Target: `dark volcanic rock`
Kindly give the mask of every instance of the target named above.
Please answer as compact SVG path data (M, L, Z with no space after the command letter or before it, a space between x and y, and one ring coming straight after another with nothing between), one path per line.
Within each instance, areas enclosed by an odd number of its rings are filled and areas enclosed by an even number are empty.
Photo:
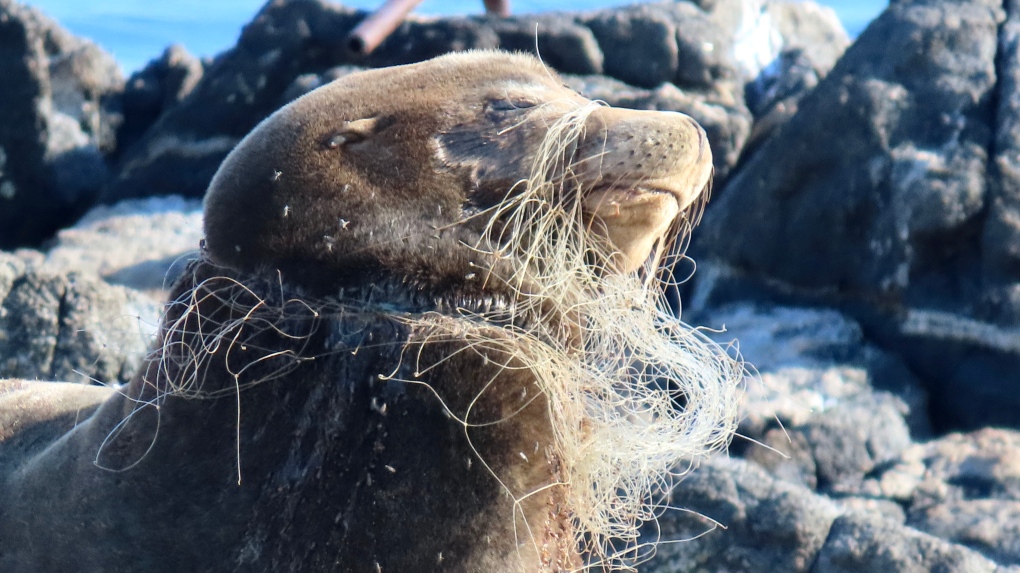
M697 539L662 546L646 570L657 572L688 571L829 571L848 572L945 570L963 573L1016 571L1009 566L1020 564L1020 532L1015 521L1020 512L1020 437L1012 431L988 430L966 435L952 435L926 443L911 443L906 421L913 418L916 433L925 438L924 394L906 368L893 356L869 344L858 324L834 310L741 304L709 309L697 290L688 300L687 321L726 331L712 335L722 343L735 339L742 355L759 373L758 379L748 380L738 434L754 441L737 438L730 453L745 460L710 460L675 487L669 503L686 511L668 513L658 522L661 532L649 533L667 540ZM728 529L708 532L714 520Z
M659 545L654 558L642 570L663 573L677 571L716 571L749 572L755 571L808 572L827 538L831 525L840 513L838 506L802 487L776 480L754 464L742 460L714 459L704 463L673 490L669 503L684 510L669 512L659 519L658 532L648 535L675 542ZM714 523L726 528L713 528Z
M759 441L766 449L755 444L748 453L748 458L759 462L774 474L803 484L824 493L845 496L857 495L860 491L865 477L878 467L893 460L905 449L911 445L910 436L904 420L902 403L883 393L868 394L832 403L803 423L770 428Z
M605 73L625 82L642 87L654 87L661 83L673 80L676 76L679 64L679 51L676 38L678 22L659 4L640 4L623 9L602 11L584 23L592 29L605 55ZM677 7L685 7L693 11L700 11L694 5L678 2Z
M244 29L236 46L216 58L205 71L202 78L180 103L163 112L138 142L123 154L116 177L104 191L101 200L110 203L133 197L173 194L200 197L220 162L239 140L260 121L286 102L289 88L297 77L310 73L317 74L335 66L353 61L344 42L347 34L365 15L330 2L317 0L304 2L271 1ZM412 20L404 23L369 57L360 63L371 66L395 65L420 61L449 51L497 47L498 38L493 30L478 21L460 18L429 23Z
M1020 323L1020 1L1006 0L1008 16L999 33L998 79L998 104L994 126L994 151L992 172L995 176L990 183L986 220L981 241L983 260L982 272L986 281L984 292L990 314L1000 313L1014 324Z
M746 147L748 151L767 137L777 127L788 121L797 111L800 99L818 84L820 77L803 50L789 50L783 52L776 61L745 88L745 99L750 110L755 118L754 127Z
M861 320L871 335L905 359L923 377L931 392L936 427L973 426L989 423L1020 424L1020 395L1006 383L1020 368L1020 310L1007 295L1018 287L1005 254L1011 247L986 248L990 232L1005 241L1012 195L989 168L998 129L1009 118L996 111L998 26L1006 16L996 0L941 2L917 0L896 2L866 30L820 85L800 101L798 114L774 134L736 173L708 212L694 251L725 263L766 290L796 299L844 306ZM990 205L1001 217L986 223Z
M133 74L126 83L122 103L124 119L118 134L119 150L127 149L139 139L142 135L159 117L163 113L182 101L190 93L201 78L204 70L201 61L188 53L184 47L179 45L172 45L166 49L159 59L153 60L143 69Z
M946 249L919 253L915 244L940 230L960 233L982 204L985 151L990 142L990 97L995 78L994 63L997 14L993 9L971 10L954 31L940 26L943 10L903 2L885 13L866 31L833 72L802 104L800 113L741 170L706 219L702 241L713 255L721 256L743 269L766 273L806 287L822 288L835 286L846 292L906 294L914 268L938 261ZM978 54L930 53L930 47L957 43L980 48ZM737 228L769 240L747 241L733 233L726 242L722 230ZM949 143L945 154L934 150Z
M0 0L0 96L0 248L36 244L79 215L92 203L108 175L103 156L115 148L115 130L119 120L116 98L124 83L114 60L92 43L72 36L35 10L14 3L10 0Z
M739 74L737 67L737 55L733 50L735 38L708 14L698 10L691 10L689 4L677 3L672 9L678 20L676 41L678 50L678 60L677 73L674 82L682 86L696 86L707 87L720 80L734 80ZM742 14L744 6L731 7Z
M450 52L464 51L471 49L496 49L499 45L499 36L485 21L476 18L454 17L431 21L411 19L406 21L399 27L374 51L362 61L357 62L372 67L380 67L407 64L423 61Z
M126 381L132 376L143 358L155 325L151 320L160 313L155 302L137 293L74 273L62 274L38 268L13 255L0 252L0 377L87 382L114 383ZM147 317L149 322L142 321L139 317Z
M863 490L867 495L885 497L901 503L907 510L907 523L915 528L974 549L1003 564L1020 565L1020 460L1020 435L1012 431L987 429L969 434L952 434L929 443L916 445L908 449L893 463L873 474Z
M218 57L208 68L199 82L181 103L165 111L138 142L123 154L116 177L104 191L101 200L112 203L127 197L176 194L193 197L201 196L220 162L239 140L261 120L279 107L285 91L298 74L329 69L336 63L335 53L343 50L344 35L361 19L357 12L325 1L291 2L270 2L244 29L236 46Z
M859 573L884 571L902 573L929 573L935 571L962 573L995 573L1000 570L995 563L968 549L897 524L880 516L857 513L851 513L837 519L832 525L829 538L821 550L816 564L812 571L816 573Z
M52 247L40 263L55 273L78 273L103 279L109 283L153 294L154 298L162 299L187 262L196 257L204 234L202 226L202 205L200 200L185 200L177 195L125 201L113 206L100 206L93 209L72 227L59 232ZM158 314L141 317L153 325L158 319Z
M802 52L820 77L827 75L851 43L835 12L830 8L820 6L812 2L795 2L780 0L766 2L764 9L782 40L782 50Z
M648 528L648 540L672 541L658 545L655 554L640 570L654 573L727 571L734 573L769 571L788 573L927 573L933 571L960 573L1003 573L1016 570L1004 562L997 563L962 545L932 536L874 512L851 509L799 486L775 479L753 463L736 459L713 459L705 462L671 491L670 504L684 510L668 512L658 520L657 526ZM1006 523L1001 530L1011 530Z
M867 475L897 457L912 444L910 427L917 438L929 435L925 396L918 383L902 363L867 342L856 322L833 310L782 307L758 308L743 303L696 313L690 321L724 331L712 336L722 344L735 339L742 356L759 375L748 381L736 440L731 451L759 463L776 476L837 497L858 495Z
M850 43L834 11L809 2L770 1L765 3L755 26L743 24L734 33L738 38L757 38L758 52L765 52L765 57L753 57L753 41L738 42L745 68L750 61L754 63L752 70L761 69L746 85L744 95L749 108L755 116L754 128L747 144L747 148L752 148L766 137L777 127L785 123L797 110L800 98L808 93L829 73Z
M543 15L514 17L506 20L493 20L492 25L499 37L499 49L533 53L542 59L546 64L563 73L578 74L601 74L604 70L604 55L590 28L576 22L574 17L568 14L547 14Z

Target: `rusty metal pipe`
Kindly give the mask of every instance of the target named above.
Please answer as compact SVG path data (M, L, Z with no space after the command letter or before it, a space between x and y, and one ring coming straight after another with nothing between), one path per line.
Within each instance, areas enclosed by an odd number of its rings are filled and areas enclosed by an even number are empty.
M347 45L352 53L363 56L369 54L383 42L403 21L406 17L422 0L387 0L383 5L355 27L348 36ZM510 13L510 5L509 0L482 0L487 14L508 17Z
M348 36L347 45L352 52L358 55L368 55L383 42L401 23L406 17L422 0L387 0L383 5L355 27Z
M510 4L509 0L483 0L486 12L489 14L496 15L502 17L508 17L510 14Z

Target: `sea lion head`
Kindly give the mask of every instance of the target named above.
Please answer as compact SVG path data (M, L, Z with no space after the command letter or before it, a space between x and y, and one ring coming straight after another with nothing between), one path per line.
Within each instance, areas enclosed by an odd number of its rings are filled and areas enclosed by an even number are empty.
M703 129L681 113L624 110L597 104L574 92L538 60L527 55L492 52L467 52L440 57L423 63L351 74L303 96L266 119L231 152L214 178L205 199L205 227L208 253L215 262L244 271L274 267L295 280L332 287L348 278L385 273L444 285L470 274L468 267L491 266L477 249L485 233L506 235L505 225L492 215L507 215L506 200L546 184L545 202L573 202L586 226L609 242L613 268L627 272L638 269L700 203L712 175L712 157Z

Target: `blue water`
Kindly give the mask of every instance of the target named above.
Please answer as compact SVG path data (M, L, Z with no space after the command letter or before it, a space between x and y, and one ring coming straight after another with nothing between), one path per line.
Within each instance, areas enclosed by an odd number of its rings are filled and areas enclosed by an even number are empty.
M157 56L171 43L182 43L191 53L201 56L211 56L228 48L234 44L243 25L255 15L266 0L28 0L26 3L40 8L75 34L91 38L116 57L123 70L129 73L142 67L149 60ZM887 4L887 0L820 0L821 4L834 8L851 36L858 34ZM564 10L588 10L617 5L634 3L634 0L511 0L512 10L517 13ZM425 0L417 9L417 13L440 15L480 13L482 9L482 0ZM345 4L370 10L380 5L383 0L346 0Z

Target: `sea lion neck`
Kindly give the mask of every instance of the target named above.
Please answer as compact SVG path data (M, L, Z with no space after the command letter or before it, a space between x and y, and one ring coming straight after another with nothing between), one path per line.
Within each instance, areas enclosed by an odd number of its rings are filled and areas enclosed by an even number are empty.
M459 284L435 284L413 278L382 274L350 282L336 288L327 297L349 304L364 305L369 308L380 306L387 311L413 314L436 313L453 317L474 316L483 317L488 321L499 323L525 319L518 315L516 301L509 289L471 288L472 281Z
M532 305L520 305L523 296L533 295L536 289L525 284L512 285L479 267L465 267L465 272L454 275L441 275L434 273L406 274L378 268L352 268L340 273L333 273L328 282L322 282L323 272L307 273L308 265L300 265L286 270L270 269L251 275L235 274L240 282L277 285L269 288L280 289L282 285L314 307L340 305L345 307L411 315L435 314L455 318L471 318L493 325L512 326L526 330L536 323L553 321L560 313L554 304Z

